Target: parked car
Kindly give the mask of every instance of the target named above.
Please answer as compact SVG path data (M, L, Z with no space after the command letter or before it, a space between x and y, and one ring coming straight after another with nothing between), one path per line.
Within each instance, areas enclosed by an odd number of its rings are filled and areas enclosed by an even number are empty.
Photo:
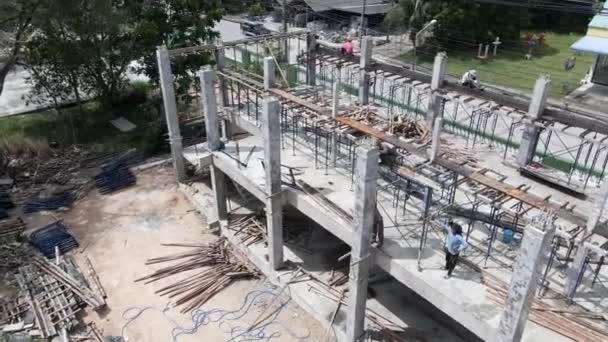
M271 31L265 27L262 23L258 23L247 21L246 21L242 23L241 22L240 26L243 33L247 36L251 36L266 35L271 33Z

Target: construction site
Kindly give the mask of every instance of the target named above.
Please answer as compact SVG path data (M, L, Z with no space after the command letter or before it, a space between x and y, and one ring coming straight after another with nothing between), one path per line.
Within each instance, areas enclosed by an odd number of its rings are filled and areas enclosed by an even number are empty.
M16 280L22 292L18 300L2 306L0 314L4 334L29 330L29 335L68 341L92 340L131 341L222 340L333 341L608 341L608 271L603 267L608 249L608 228L604 211L608 197L608 121L603 113L553 104L548 100L551 78L539 76L530 95L515 97L488 90L466 88L447 76L448 53L438 53L431 74L375 59L373 38L363 35L352 54L345 54L310 30L293 30L220 43L169 50L159 45L157 59L171 155L169 159L142 160L134 153L84 159L95 179L82 195L26 204L27 218L0 221L3 238L43 224L68 245L44 245L45 253L20 266ZM214 57L196 76L197 115L186 117L179 112L171 59L201 54ZM466 243L453 274L445 276L447 223L461 225ZM82 314L87 335L70 332ZM72 210L47 214L56 209L73 205ZM231 307L221 311L208 309L222 305Z

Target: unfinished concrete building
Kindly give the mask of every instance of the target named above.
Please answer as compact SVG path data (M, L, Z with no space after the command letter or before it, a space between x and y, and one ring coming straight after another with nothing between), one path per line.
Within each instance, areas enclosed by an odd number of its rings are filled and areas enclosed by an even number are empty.
M257 37L228 43L171 50L159 46L158 57L165 111L176 176L194 205L275 284L289 289L293 299L326 326L332 327L338 341L385 340L416 327L403 318L403 307L392 293L378 293L368 299L369 272L378 269L406 287L435 319L448 321L462 340L508 341L606 341L608 333L604 316L607 307L604 268L608 232L603 214L608 189L604 173L608 159L608 122L599 114L560 108L547 103L550 79L539 77L530 100L462 89L446 78L447 55L438 53L432 76L373 61L373 40L365 36L360 53L350 57L318 46L314 33L304 31ZM200 114L205 120L206 143L183 147L170 62L172 55L214 53L217 63L200 71ZM469 246L454 277L444 280L443 226L450 218L463 225ZM313 234L303 240L283 219L290 212L298 212L334 239ZM240 227L250 214L265 217L262 237L252 243ZM342 285L335 285L338 260L347 260ZM326 257L341 244L349 252L337 258ZM186 167L194 168L199 176L187 177ZM383 236L377 232L377 220L383 221ZM373 337L373 332L385 333L384 339ZM293 278L306 273L305 281Z

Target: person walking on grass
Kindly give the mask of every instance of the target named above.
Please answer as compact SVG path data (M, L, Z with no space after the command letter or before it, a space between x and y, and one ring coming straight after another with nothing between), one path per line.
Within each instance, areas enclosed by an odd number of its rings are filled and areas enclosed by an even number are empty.
M446 257L446 261L445 270L447 270L447 274L443 277L448 280L451 276L457 264L460 252L467 248L467 244L462 235L462 227L458 224L450 220L447 225L443 225L446 232L445 249Z

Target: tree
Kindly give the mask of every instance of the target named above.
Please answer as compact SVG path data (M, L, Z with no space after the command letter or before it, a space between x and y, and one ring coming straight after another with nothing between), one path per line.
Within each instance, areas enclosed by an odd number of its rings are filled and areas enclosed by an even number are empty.
M0 95L2 94L6 78L9 73L19 61L24 43L31 31L32 22L37 14L40 2L39 0L4 0L0 2Z
M224 14L221 0L147 0L135 0L130 3L132 7L132 14L133 30L141 50L137 65L136 71L146 75L155 82L158 82L158 67L155 54L157 46L164 44L170 49L201 45L214 42L220 35L212 29ZM213 57L206 53L172 57L172 70L177 82L177 92L184 95L190 88L196 73L203 65L212 62Z
M35 24L36 32L26 45L25 54L25 63L31 72L31 80L38 95L51 91L51 97L76 99L79 103L84 96L97 97L105 104L111 104L120 99L126 83L126 74L133 63L135 72L144 73L153 80L158 80L158 70L155 54L158 45L166 44L170 48L198 45L209 42L218 36L212 29L222 14L219 0L204 1L194 0L132 0L126 1L104 0L46 0L42 9L42 19ZM189 88L195 71L210 60L207 56L193 55L173 58L173 70L181 92Z
M411 30L411 36L412 42L416 32L432 19L436 19L438 23L434 29L436 43L444 48L448 46L459 48L467 45L455 43L455 41L466 42L473 45L477 42L493 40L496 36L506 39L517 39L521 28L527 25L528 19L527 9L519 7L513 7L483 3L467 0L400 0L393 10L397 14L388 14L392 21L396 21L400 12L403 18L400 24Z

